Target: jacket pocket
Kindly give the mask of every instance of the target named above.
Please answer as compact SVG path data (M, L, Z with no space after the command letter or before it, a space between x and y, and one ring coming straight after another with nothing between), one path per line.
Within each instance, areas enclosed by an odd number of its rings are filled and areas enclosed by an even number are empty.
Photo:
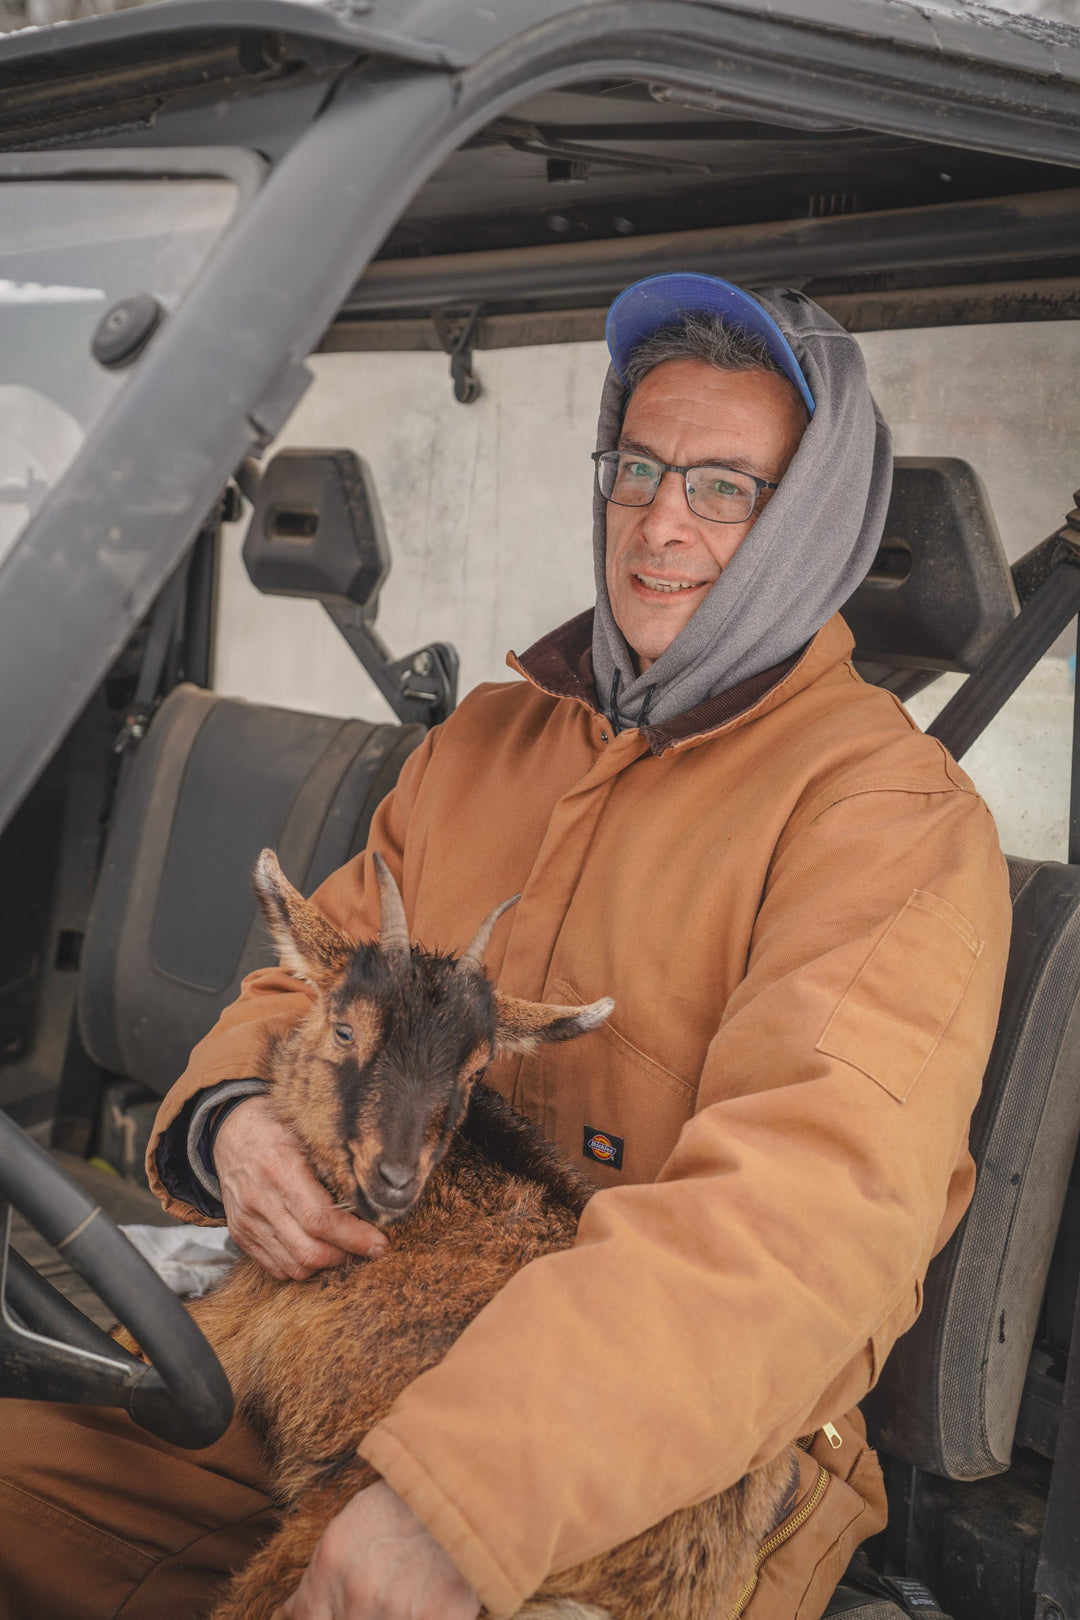
M901 1102L907 1098L948 1025L960 1001L983 945L963 916L950 903L929 892L916 890L890 923L837 1006L817 1044L817 1050L854 1066Z
M542 1118L545 1134L601 1187L654 1181L695 1109L696 1088L640 1049L609 1020L583 1041L543 1047L535 1059L536 1111L523 1091L522 1104L530 1116ZM545 1000L581 1006L586 999L568 979L554 981L545 992ZM600 1154L609 1152L605 1142L614 1145L606 1162Z
M858 1409L800 1442L800 1480L797 1498L787 1517L759 1548L753 1574L728 1620L819 1620L857 1545L884 1527L886 1516L884 1484L875 1452L866 1444L864 1424Z

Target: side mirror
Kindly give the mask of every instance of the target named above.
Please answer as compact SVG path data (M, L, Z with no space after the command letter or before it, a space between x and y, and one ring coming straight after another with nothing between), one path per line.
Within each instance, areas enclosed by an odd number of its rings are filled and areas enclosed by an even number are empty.
M265 593L357 604L374 620L379 592L390 570L390 556L372 472L352 450L284 450L275 456L260 479L255 496L254 511L243 546L243 559L252 584Z
M447 643L433 643L395 661L374 629L379 593L390 569L390 553L373 476L367 464L350 449L289 450L278 452L250 493L254 509L241 553L250 578L260 592L319 600L401 721L434 725L445 719L455 706L459 660L455 649Z

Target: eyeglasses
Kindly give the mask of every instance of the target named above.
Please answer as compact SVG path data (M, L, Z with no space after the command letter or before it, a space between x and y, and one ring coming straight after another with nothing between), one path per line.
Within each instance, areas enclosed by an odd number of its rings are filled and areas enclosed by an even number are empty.
M637 507L650 505L666 472L683 474L687 502L692 513L710 522L733 524L744 522L752 515L763 490L775 490L779 484L733 469L716 465L686 467L673 465L630 451L593 452L598 490L606 500L622 506Z

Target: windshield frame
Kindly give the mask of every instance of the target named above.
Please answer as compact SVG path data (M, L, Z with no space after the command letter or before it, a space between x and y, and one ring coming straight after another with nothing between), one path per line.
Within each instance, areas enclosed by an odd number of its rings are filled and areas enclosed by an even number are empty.
M76 519L80 470L99 456L101 441L124 399L125 387L90 428L79 452L0 563L0 603L10 603L27 629L27 640L36 636L40 654L37 659L24 643L9 670L13 678L34 680L37 670L66 662L60 613L50 614L42 590L44 569L51 576L52 600L57 603L56 568L62 568L72 582L72 602L76 602L95 570L88 560L91 540L87 524ZM245 148L179 146L163 148L0 153L0 185L35 180L226 180L236 193L230 215L193 285L197 287L222 246L251 207L270 169L260 154ZM66 681L68 718L34 747L35 759L18 762L9 728L0 720L0 756L5 762L0 778L0 829L55 749L80 706L86 666ZM68 543L57 551L45 539L57 512L67 515ZM118 649L142 613L137 612L124 632L109 637ZM126 572L116 556L106 565L103 554L96 560L111 572ZM118 525L103 516L97 533L113 533ZM142 372L154 346L152 341L136 368ZM107 464L117 468L123 458L106 452ZM168 319L175 321L193 287ZM134 367L127 387L139 380ZM8 635L9 648L18 627ZM22 780L13 790L13 778Z

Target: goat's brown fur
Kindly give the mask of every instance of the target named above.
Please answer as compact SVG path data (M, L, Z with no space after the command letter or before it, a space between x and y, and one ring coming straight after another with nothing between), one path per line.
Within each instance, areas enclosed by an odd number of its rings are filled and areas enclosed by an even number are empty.
M267 851L256 874L263 903L286 954L321 992L309 1018L271 1050L272 1098L279 1116L296 1130L317 1173L338 1200L385 1225L399 1220L388 1254L374 1262L353 1258L304 1282L277 1281L250 1259L241 1260L221 1287L189 1307L226 1368L238 1405L265 1438L283 1514L281 1526L232 1582L211 1620L269 1620L295 1589L328 1522L375 1474L356 1454L357 1445L405 1387L442 1357L467 1325L521 1266L544 1254L570 1246L592 1187L495 1094L472 1082L494 1051L568 1038L601 1021L612 1004L556 1009L497 997L479 969L455 975L455 960L414 949L390 971L372 946L340 948L341 940L285 882ZM519 1613L534 1620L656 1620L726 1620L750 1572L758 1544L775 1524L794 1472L791 1450L721 1494L677 1513L614 1551L552 1577ZM409 1209L386 1210L373 1198L373 1168L390 1143L395 1160L417 1165L416 1189ZM351 1068L343 1068L335 1025L350 1026ZM407 1128L393 1115L409 1104L420 1108L420 1129ZM418 1106L418 1076L434 1091L434 1107ZM441 1026L434 1041L420 1027L424 1018Z

